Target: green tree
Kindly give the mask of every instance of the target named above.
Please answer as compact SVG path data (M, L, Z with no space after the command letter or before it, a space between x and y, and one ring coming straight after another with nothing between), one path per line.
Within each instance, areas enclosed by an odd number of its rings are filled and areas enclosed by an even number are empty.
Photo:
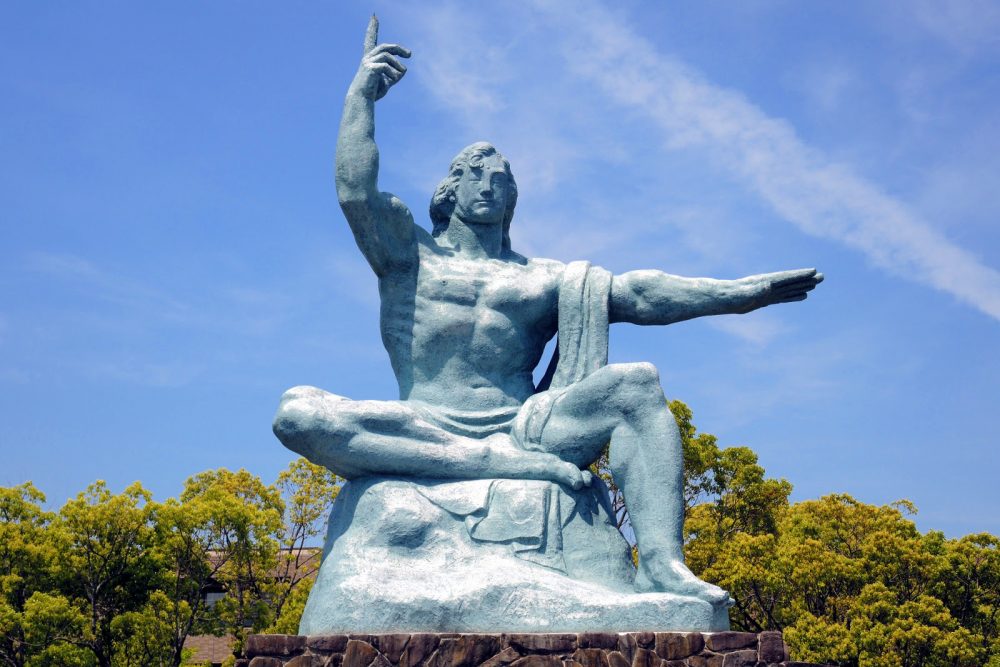
M19 486L0 489L0 659L5 666L20 667L26 664L30 657L45 648L28 636L25 614L27 604L33 593L49 589L52 583L52 565L56 550L49 539L47 528L55 515L43 510L40 504L45 501L44 495L29 482ZM45 640L56 641L53 636Z
M796 659L857 667L970 666L998 661L995 628L998 566L995 537L979 536L947 541L939 532L920 533L908 517L915 509L905 501L885 506L868 505L841 493L803 502L779 510L773 530L739 530L702 549L715 551L707 568L698 569L707 559L690 561L698 575L729 589L736 601L730 615L734 628L747 630L782 629ZM707 507L697 506L688 523L713 516ZM707 531L700 531L695 544Z
M271 604L273 619L268 632L296 632L308 594L321 562L321 552L317 547L322 544L330 511L344 481L325 467L314 464L302 457L290 462L288 469L279 474L276 485L284 500L282 548L266 594Z
M944 602L955 619L976 635L979 646L1000 665L1000 640L998 636L1000 619L1000 538L986 533L979 533L944 542L942 554L942 566L937 570L932 587L933 594Z
M57 587L86 617L85 630L72 640L73 644L89 649L98 667L112 667L115 652L113 622L120 615L140 610L147 602L151 588L157 584L160 571L153 547L154 541L153 521L156 507L151 501L151 495L136 482L119 495L112 494L101 480L64 505L50 526L59 547L55 560Z
M194 520L180 523L176 531L182 546L172 552L177 563L185 559L189 569L177 577L177 585L192 596L198 582L205 583L206 566L210 577L223 586L227 594L205 614L204 629L220 635L230 634L236 637L239 648L249 632L260 631L270 623L272 614L265 593L269 578L277 564L280 539L283 533L282 515L284 507L279 491L244 469L233 472L223 468L197 474L188 479L179 499L179 512L192 512ZM199 608L202 592L199 586L197 602L189 597L189 615Z
M141 609L116 616L111 623L113 642L113 662L116 667L175 667L183 662L185 655L176 656L174 649L175 626L179 605L183 614L184 603L178 605L161 590L154 590Z

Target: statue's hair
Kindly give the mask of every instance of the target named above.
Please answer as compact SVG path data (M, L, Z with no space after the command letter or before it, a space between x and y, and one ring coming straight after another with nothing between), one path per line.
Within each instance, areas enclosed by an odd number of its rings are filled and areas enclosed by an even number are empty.
M452 160L448 174L438 185L432 197L429 210L433 225L432 236L437 237L447 229L455 206L454 196L460 179L465 170L485 157L496 155L502 160L508 180L508 196L503 221L503 232L502 247L504 251L511 251L509 229L517 199L517 187L508 160L487 142L478 142L466 147Z

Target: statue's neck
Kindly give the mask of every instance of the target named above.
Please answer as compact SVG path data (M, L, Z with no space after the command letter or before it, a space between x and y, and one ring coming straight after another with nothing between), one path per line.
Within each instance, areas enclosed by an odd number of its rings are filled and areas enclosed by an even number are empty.
M468 223L453 214L445 234L448 244L462 255L473 259L496 258L501 257L503 237L503 225L496 223Z

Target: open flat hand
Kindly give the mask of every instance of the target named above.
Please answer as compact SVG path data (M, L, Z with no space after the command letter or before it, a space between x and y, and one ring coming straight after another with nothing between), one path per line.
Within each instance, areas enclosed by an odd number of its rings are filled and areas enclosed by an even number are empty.
M745 279L749 283L755 294L748 311L774 304L792 302L805 300L809 291L813 290L824 278L823 273L818 273L816 269L811 268L776 272L752 276Z
M377 44L378 30L378 19L373 15L367 29L364 46L364 54L358 72L352 85L352 89L373 100L381 99L406 73L406 67L400 63L397 57L408 58L412 55L410 50L397 44Z

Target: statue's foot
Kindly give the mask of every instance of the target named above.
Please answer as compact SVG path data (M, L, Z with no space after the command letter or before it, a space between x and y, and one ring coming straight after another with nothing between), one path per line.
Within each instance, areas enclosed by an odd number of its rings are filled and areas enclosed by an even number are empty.
M575 490L591 486L593 479L593 475L589 470L581 469L574 464L562 460L556 456L548 453L521 449L508 434L498 433L486 437L483 441L499 456L508 455L526 463L523 477L531 479L541 479L555 482L569 487Z
M653 556L647 556L640 552L639 567L634 586L637 592L664 592L696 597L715 606L722 605L731 606L733 601L724 589L699 579L680 559L670 558L658 559Z

